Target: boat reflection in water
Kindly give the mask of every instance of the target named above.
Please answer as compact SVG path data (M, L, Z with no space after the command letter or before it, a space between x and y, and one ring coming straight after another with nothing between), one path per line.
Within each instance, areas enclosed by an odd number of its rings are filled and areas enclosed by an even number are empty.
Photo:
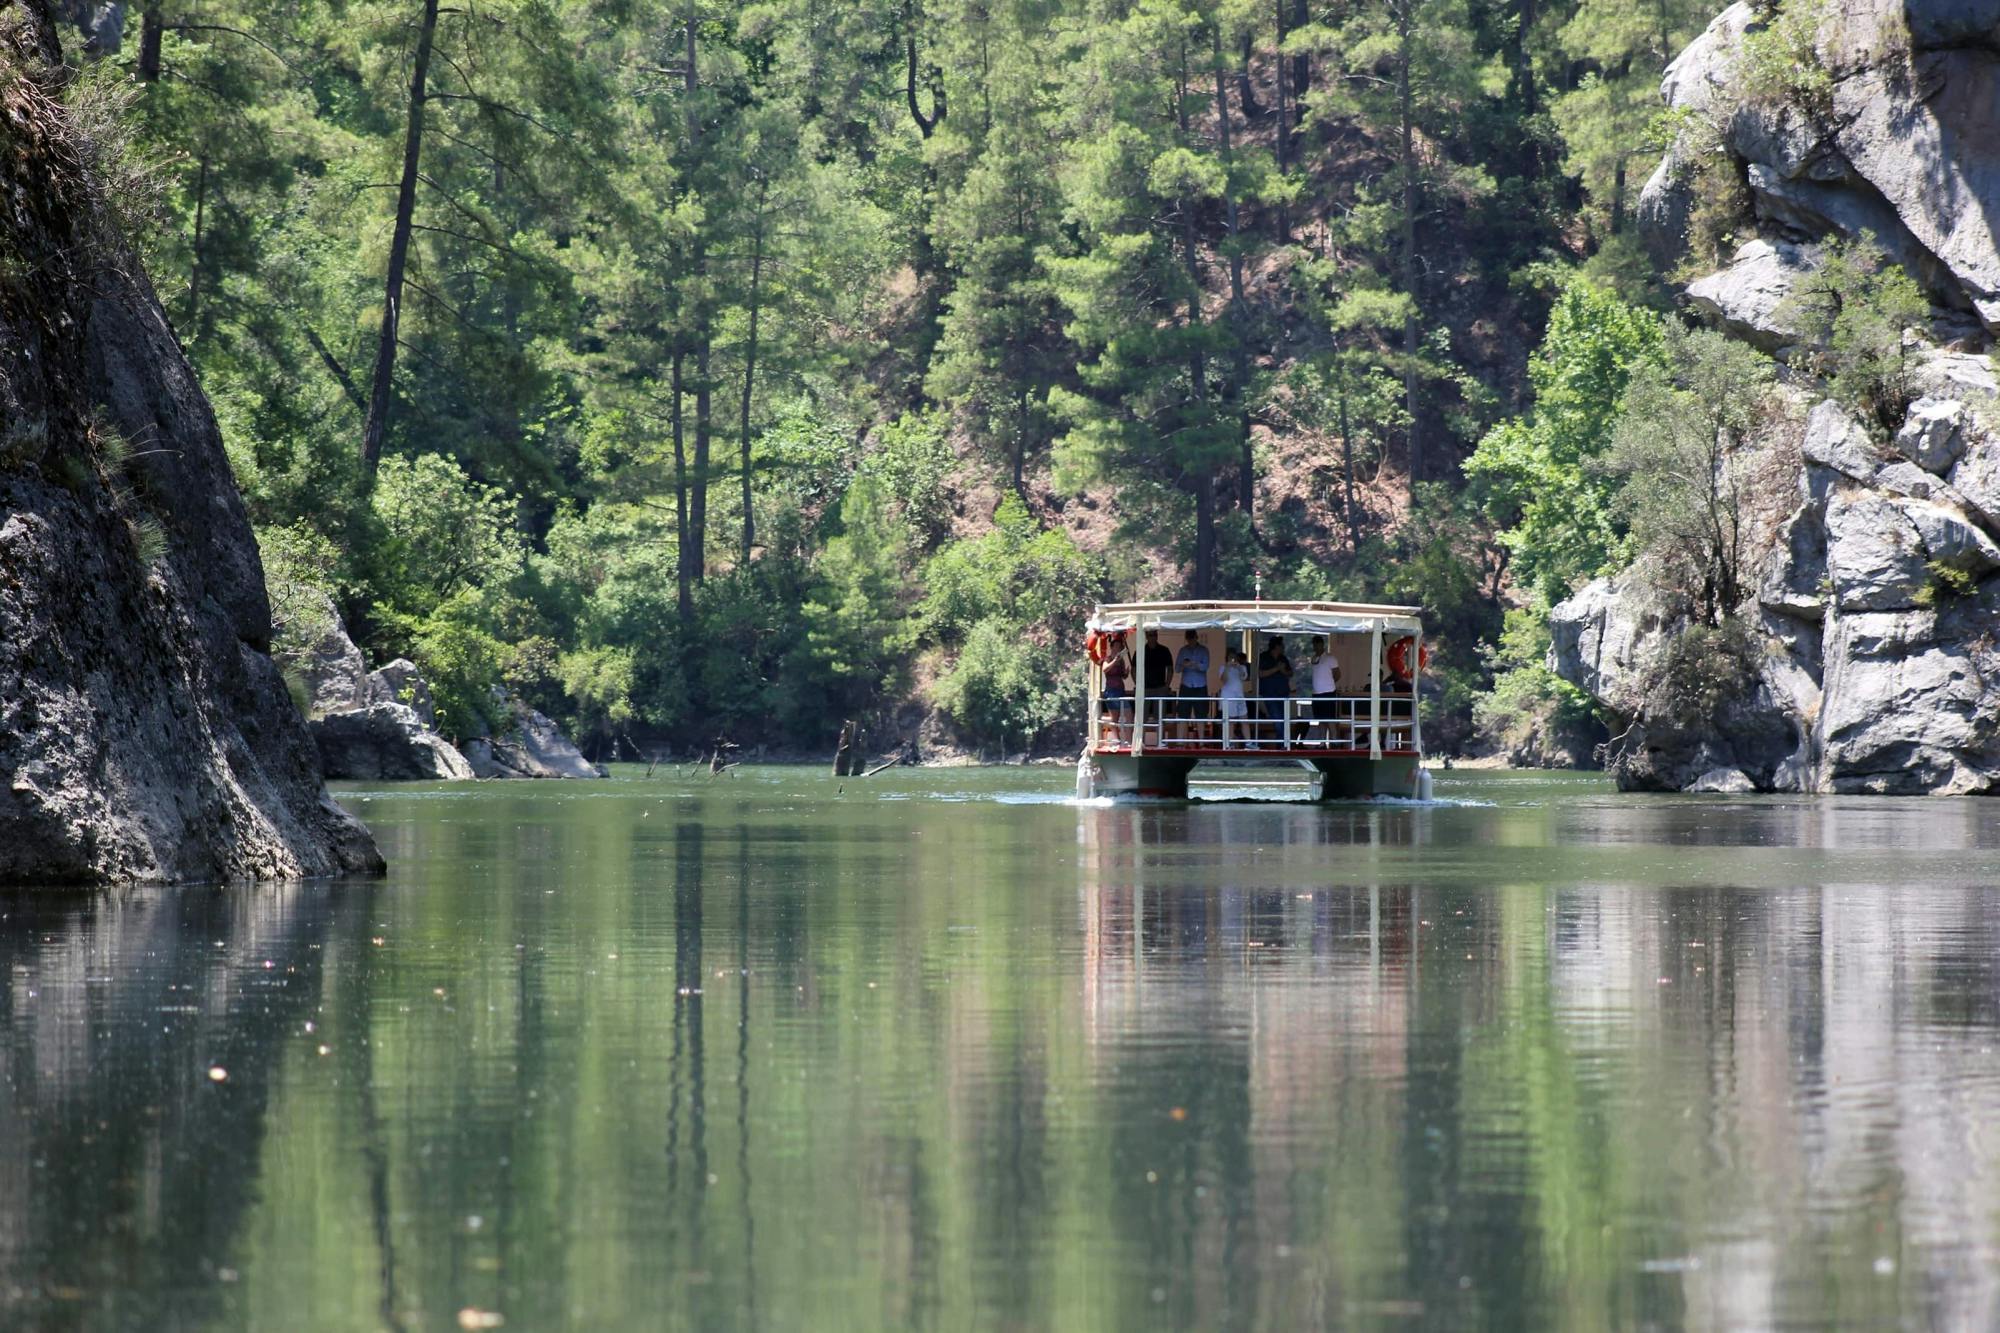
M1259 1238L1317 1238L1292 1252L1287 1273L1342 1311L1476 1322L1508 1310L1530 1322L1871 1326L2000 1327L2000 1057L2000 895L1994 888L1995 825L1978 804L1873 801L1719 802L1603 799L1514 812L1234 805L1083 808L1077 813L1086 1026L1095 1060L1124 1081L1194 1042L1206 1069L1234 1068L1241 1135L1213 1163L1259 1182L1250 1204Z

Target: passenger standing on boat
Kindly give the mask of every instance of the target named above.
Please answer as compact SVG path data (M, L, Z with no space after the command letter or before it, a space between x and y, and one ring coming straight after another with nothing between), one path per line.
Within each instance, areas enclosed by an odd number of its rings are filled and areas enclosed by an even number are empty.
M1338 700L1339 670L1338 664L1324 637L1317 636L1312 640L1313 656L1311 660L1314 730L1322 743L1330 742L1339 710Z
M1184 635L1184 643L1176 655L1175 668L1179 678L1177 694L1178 737L1186 739L1205 729L1210 716L1207 676L1210 664L1210 652L1199 640L1198 632L1189 628Z
M1226 661L1220 673L1220 684L1218 696L1222 713L1222 741L1224 749L1236 748L1232 738L1232 723L1242 722L1246 716L1245 689L1249 675L1248 665L1241 651L1231 648L1226 654Z
M1174 664L1173 654L1158 642L1158 630L1147 629L1144 635L1145 640L1143 663L1146 704L1163 723L1169 712L1167 700ZM1153 731L1153 743L1159 743L1164 735L1164 726L1156 724Z
M1289 729L1286 720L1291 690L1292 663L1285 651L1282 636L1273 636L1258 659L1258 695L1266 725L1265 732L1285 744L1289 744Z
M1108 658L1103 664L1104 684L1103 702L1119 743L1130 744L1129 720L1132 704L1131 676L1133 663L1125 632L1120 630L1114 637L1114 645Z

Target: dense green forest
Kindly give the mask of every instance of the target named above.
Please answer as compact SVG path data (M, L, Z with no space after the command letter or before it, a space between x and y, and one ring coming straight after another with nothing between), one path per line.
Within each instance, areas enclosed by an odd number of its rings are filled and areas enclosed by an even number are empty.
M1439 648L1433 734L1453 748L1531 708L1582 707L1538 673L1537 608L1630 551L1616 473L1577 465L1603 445L1634 365L1689 353L1631 225L1637 187L1659 156L1658 77L1712 10L1685 0L401 0L148 0L119 17L80 7L78 107L125 134L118 196L167 308L212 400L262 544L284 651L321 631L325 591L373 655L414 657L437 689L447 731L470 727L498 684L573 726L598 750L731 737L820 748L853 716L885 744L922 723L969 746L1068 743L1081 698L1080 612L1107 594L1319 596L1422 602Z

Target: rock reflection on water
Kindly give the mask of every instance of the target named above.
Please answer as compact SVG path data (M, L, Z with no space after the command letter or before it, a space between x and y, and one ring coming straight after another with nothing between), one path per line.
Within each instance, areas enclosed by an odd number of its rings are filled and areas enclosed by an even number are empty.
M450 1328L461 1311L500 1313L509 1327L1422 1326L2000 1326L1994 1199L2000 1099L2000 846L1978 802L1629 799L1571 779L1457 782L1492 805L1069 805L971 800L1020 776L900 774L862 794L792 772L746 770L738 781L611 782L591 789L380 791L361 804L397 868L387 884L1 902L0 1326Z

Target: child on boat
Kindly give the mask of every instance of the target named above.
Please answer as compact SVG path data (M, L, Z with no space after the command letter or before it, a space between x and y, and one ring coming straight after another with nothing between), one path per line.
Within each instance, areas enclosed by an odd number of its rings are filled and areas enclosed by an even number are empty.
M1247 661L1240 651L1231 648L1226 655L1226 661L1220 674L1220 685L1218 696L1222 711L1222 740L1224 749L1238 748L1231 740L1232 724L1243 723L1246 714L1245 687L1248 677Z

